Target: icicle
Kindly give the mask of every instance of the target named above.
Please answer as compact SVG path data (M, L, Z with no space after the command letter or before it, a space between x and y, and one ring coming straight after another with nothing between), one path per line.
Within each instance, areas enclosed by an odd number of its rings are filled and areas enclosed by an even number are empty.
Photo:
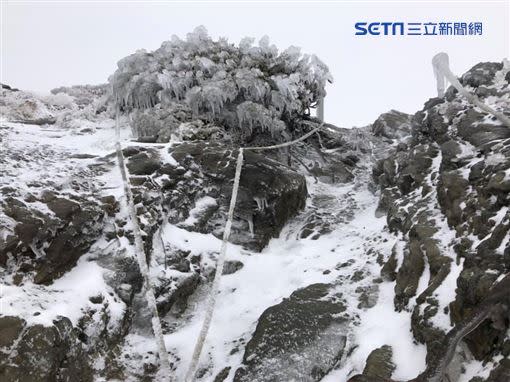
M266 207L268 207L267 199L262 197L254 197L254 199L257 204L257 209L259 212L263 212L264 211Z
M253 240L254 236L255 238L254 231L253 217L251 214L246 220L248 224L249 228L250 236Z

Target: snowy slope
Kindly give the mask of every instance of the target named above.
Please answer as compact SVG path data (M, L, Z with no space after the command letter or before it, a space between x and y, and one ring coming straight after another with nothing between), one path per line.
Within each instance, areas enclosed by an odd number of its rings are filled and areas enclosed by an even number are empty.
M508 198L509 136L507 131L450 90L444 99L431 99L413 118L393 110L363 129L344 130L332 127L293 149L287 163L285 154L247 157L232 239L214 313L196 377L197 381L347 381L356 375L383 380L411 380L438 363L449 348L449 338L492 300L508 270L509 237ZM9 112L0 124L2 176L0 180L0 374L5 381L31 380L138 381L183 381L203 319L231 191L235 149L224 142L217 144L217 127L196 122L180 124L167 143L136 143L131 135L129 118L121 118L121 141L134 197L172 369L171 377L161 372L138 266L120 173L116 165L114 121L110 109L101 107L100 94L84 107L66 98L65 106L27 94L4 94ZM504 301L496 301L487 319L453 347L454 356L448 374L454 382L503 381L508 370L508 316ZM509 98L507 69L489 62L462 77L482 98L504 112ZM317 122L310 118L303 126L315 126Z

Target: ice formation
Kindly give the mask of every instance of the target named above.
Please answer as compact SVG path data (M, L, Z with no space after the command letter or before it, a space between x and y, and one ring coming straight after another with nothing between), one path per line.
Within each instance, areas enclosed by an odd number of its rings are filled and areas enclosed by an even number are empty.
M257 46L253 46L253 39L245 38L237 46L224 39L213 40L207 33L204 27L198 27L183 40L175 36L153 52L139 51L119 61L117 70L109 79L112 86L114 102L126 113L138 109L149 109L158 104L184 103L192 110L194 117L220 123L229 128L239 128L251 134L255 131L270 133L272 137L292 129L292 120L309 112L325 94L325 86L332 78L326 65L314 55L302 55L299 48L291 47L279 53L277 48L270 44L267 37L262 38Z

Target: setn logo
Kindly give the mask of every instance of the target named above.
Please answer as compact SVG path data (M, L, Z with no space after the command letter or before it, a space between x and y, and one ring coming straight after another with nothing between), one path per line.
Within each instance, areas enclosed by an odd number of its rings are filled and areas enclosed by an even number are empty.
M355 25L356 35L369 35L400 36L404 35L443 36L461 36L470 35L474 36L483 34L483 26L482 22L406 22L357 22Z
M382 31L382 35L404 35L404 22L375 22L369 23L363 22L359 22L355 24L355 29L357 30L356 35L368 35L366 34L375 35L380 35Z

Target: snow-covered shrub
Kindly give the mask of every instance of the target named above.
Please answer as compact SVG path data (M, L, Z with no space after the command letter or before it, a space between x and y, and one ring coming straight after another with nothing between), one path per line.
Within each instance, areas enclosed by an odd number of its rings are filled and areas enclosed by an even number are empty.
M99 85L78 85L67 87L63 86L51 90L51 93L55 95L64 94L73 97L76 104L80 106L84 106L90 104L96 100L107 96L110 89L109 84L101 84Z
M73 128L78 124L80 120L95 121L105 116L101 114L107 111L111 118L114 114L113 106L111 107L111 84L102 84L98 85L78 85L66 87L64 86L50 90L54 96L49 96L48 100L52 102L58 97L62 99L66 96L73 100L72 112L65 112L58 116L60 126L67 128ZM107 109L110 105L110 110Z
M54 93L43 97L44 102L46 103L57 107L70 108L73 106L75 100L74 97L68 94L61 92L57 93Z
M177 129L181 123L191 121L192 117L191 109L184 104L173 103L169 104L158 104L152 108L146 109L136 109L131 114L131 126L134 136L139 138L144 137L150 137L159 142L168 142L171 136Z
M163 108L176 103L187 105L191 110L194 118L216 123L229 130L238 129L243 130L243 136L259 133L267 133L276 140L292 133L293 121L309 113L309 109L315 106L319 98L325 95L325 83L332 80L328 67L315 56L301 53L299 48L291 47L281 52L264 36L256 47L253 39L245 38L237 46L222 38L213 41L204 27L198 27L183 40L175 36L162 44L160 48L152 52L141 50L118 61L118 70L109 78L113 91L113 101L122 112L130 113L138 109L151 109L157 105ZM157 122L151 130L159 128Z
M23 91L14 91L2 89L0 92L0 114L5 120L25 123L30 124L37 124L41 125L46 124L54 124L56 120L55 116L59 112L54 106L45 102L44 98L34 93Z

